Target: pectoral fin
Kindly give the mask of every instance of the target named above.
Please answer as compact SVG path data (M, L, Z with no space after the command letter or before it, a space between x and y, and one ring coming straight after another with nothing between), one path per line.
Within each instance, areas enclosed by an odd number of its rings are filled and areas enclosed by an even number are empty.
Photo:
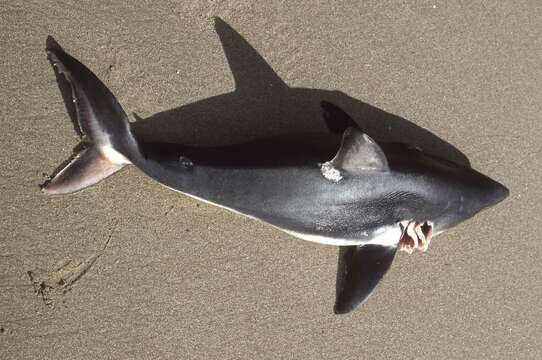
M390 267L395 255L397 248L377 245L364 245L362 246L349 246L341 248L339 256L339 266L337 276L336 300L334 311L337 315L347 313L353 310L360 304L364 304L369 296Z
M353 174L359 174L368 171L388 171L389 169L387 160L385 155L381 148L367 135L355 128L350 127L344 131L341 147L332 161L331 161L336 168L341 169Z
M387 159L384 153L377 143L357 128L348 127L344 132L341 146L333 159L322 164L320 169L323 176L327 179L334 182L339 182L345 175L362 175L367 172L385 172L389 171Z

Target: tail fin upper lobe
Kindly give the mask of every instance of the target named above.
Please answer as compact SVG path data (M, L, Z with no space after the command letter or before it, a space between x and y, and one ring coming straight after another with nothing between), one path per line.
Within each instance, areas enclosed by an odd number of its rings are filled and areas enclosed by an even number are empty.
M46 51L57 75L62 76L69 82L77 120L78 132L82 134L83 150L63 169L48 183L43 187L43 191L49 194L63 194L75 192L94 184L121 169L124 165L129 164L141 158L138 144L131 131L127 116L115 97L103 83L84 65L64 51L52 37L48 37L46 44Z

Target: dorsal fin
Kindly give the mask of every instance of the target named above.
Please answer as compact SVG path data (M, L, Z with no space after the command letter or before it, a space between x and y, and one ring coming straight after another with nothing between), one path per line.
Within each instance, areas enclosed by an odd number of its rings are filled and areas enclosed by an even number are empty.
M347 128L344 133L341 146L335 157L331 160L331 164L335 169L355 175L368 171L388 171L389 169L386 157L382 150L370 137L359 130L354 128Z

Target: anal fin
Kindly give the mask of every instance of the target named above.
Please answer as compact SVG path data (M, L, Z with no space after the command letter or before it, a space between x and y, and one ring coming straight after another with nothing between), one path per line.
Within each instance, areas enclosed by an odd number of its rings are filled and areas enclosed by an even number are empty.
M344 314L352 311L359 305L365 303L367 299L388 270L392 264L397 248L385 246L368 244L370 245L341 247L339 258L339 266L337 276L336 300L334 311L337 314Z

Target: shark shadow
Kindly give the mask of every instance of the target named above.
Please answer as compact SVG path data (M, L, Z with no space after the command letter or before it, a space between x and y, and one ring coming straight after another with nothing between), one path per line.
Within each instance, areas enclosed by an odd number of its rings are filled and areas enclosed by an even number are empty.
M132 124L136 134L145 140L196 145L219 145L244 141L251 138L290 133L302 133L327 131L324 125L321 102L324 101L344 110L358 125L367 134L378 142L394 142L403 143L420 148L429 153L462 165L470 165L467 157L452 145L426 130L403 118L384 111L347 95L339 91L329 90L291 87L284 82L264 59L244 38L225 22L219 18L215 18L215 29L219 36L235 83L235 88L232 92L208 98L155 114L145 119L136 116L136 122ZM330 117L345 117L341 112L331 109Z

